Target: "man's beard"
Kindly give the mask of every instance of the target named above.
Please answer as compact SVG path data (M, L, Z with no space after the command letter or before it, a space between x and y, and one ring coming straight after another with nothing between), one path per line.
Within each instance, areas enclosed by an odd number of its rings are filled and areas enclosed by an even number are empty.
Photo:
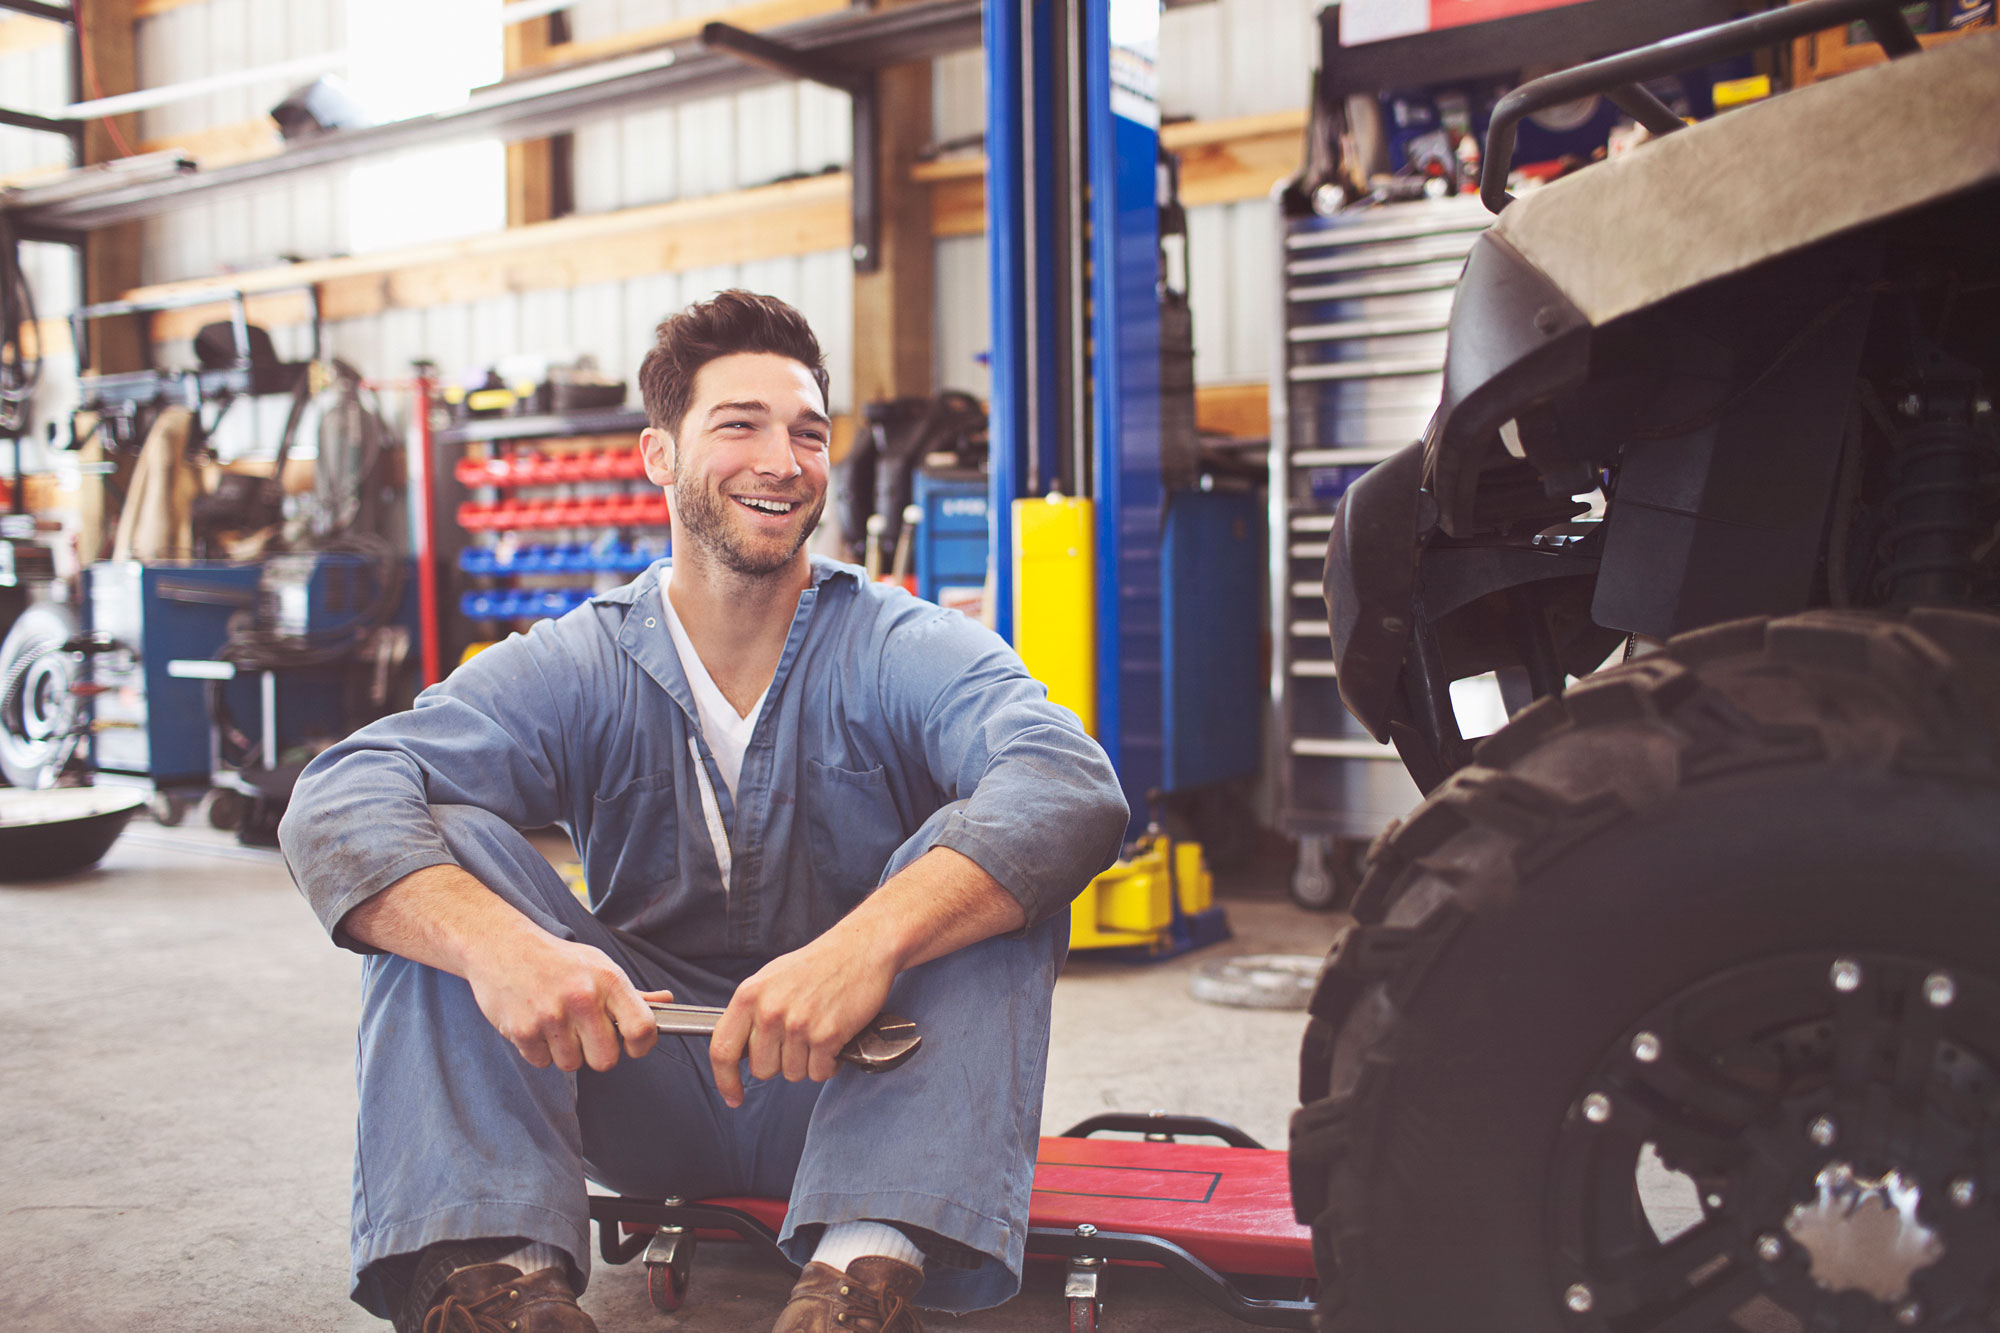
M764 577L781 570L792 561L816 527L826 499L823 491L799 523L796 537L787 544L744 542L742 533L732 525L728 510L737 504L716 490L676 487L678 530L703 549L712 553L730 572L749 577ZM675 545L681 544L677 533Z

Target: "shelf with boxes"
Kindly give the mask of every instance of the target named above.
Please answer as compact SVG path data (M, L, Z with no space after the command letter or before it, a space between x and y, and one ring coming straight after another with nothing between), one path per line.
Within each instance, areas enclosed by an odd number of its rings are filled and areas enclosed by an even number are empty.
M473 418L435 432L441 472L453 482L453 549L445 561L458 577L457 615L464 623L459 646L490 638L522 622L563 615L603 588L629 579L670 551L668 509L661 491L647 482L635 437L645 424L643 414L619 408L557 415Z

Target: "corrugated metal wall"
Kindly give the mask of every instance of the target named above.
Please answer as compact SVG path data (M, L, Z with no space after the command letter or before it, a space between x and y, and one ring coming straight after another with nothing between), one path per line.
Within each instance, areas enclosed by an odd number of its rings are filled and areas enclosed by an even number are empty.
M632 374L660 316L727 285L746 285L795 301L820 331L833 364L835 408L850 408L845 374L851 335L851 272L844 252L818 254L635 279L572 290L522 293L470 305L388 313L329 327L330 349L374 375L395 375L421 355L450 371L483 365L506 353L588 354L613 373ZM796 84L643 112L586 128L574 136L578 211L594 212L698 196L847 164L850 114L842 94ZM1307 96L1317 0L1218 0L1169 11L1162 22L1162 103L1168 115L1216 119L1303 106ZM149 282L196 277L289 254L313 259L346 251L348 199L338 172L265 190L253 198L203 204L148 224L144 274ZM1198 379L1206 383L1260 379L1268 369L1275 316L1275 233L1264 200L1189 210ZM206 0L141 22L138 54L142 84L157 85L333 49L346 42L343 0ZM940 384L985 392L989 312L984 238L940 241L937 270L937 371ZM275 103L288 89L278 84L217 93L146 113L142 133L151 138L246 121ZM936 62L934 136L941 141L979 133L983 125L982 65L977 51ZM714 10L719 0L583 0L570 11L572 34L582 41ZM279 335L281 349L300 350L297 332Z

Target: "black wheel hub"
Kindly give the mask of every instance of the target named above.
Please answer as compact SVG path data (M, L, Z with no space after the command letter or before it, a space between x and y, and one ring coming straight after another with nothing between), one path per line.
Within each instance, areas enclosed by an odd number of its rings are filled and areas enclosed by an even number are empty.
M1654 1333L1989 1329L2000 1308L1992 1279L2000 1236L2000 985L1992 973L1901 955L1856 952L1775 957L1696 982L1646 1014L1600 1055L1560 1127L1551 1189L1556 1327Z

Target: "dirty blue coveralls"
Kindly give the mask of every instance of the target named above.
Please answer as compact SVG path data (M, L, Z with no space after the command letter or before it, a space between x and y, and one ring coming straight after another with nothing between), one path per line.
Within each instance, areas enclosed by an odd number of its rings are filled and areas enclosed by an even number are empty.
M368 953L358 1055L360 1099L353 1219L354 1299L383 1316L392 1297L374 1264L442 1240L518 1236L563 1249L579 1282L589 1274L585 1176L620 1194L789 1196L786 1252L803 1263L823 1224L874 1217L926 1228L982 1256L976 1268L931 1266L920 1303L955 1312L995 1305L1018 1289L1043 1088L1051 991L1067 947L1067 902L1115 857L1129 815L1107 757L990 630L816 558L731 797L700 734L694 701L664 618L658 569L480 654L404 712L361 729L315 760L299 781L279 835L292 872L325 928L351 948L338 923L358 903L422 867L455 862L552 933L604 949L642 990L670 989L681 1002L720 1005L758 966L815 938L895 871L935 845L967 854L1023 905L1027 929L965 948L899 976L887 1007L918 1022L927 1045L910 1065L878 1077L845 1070L827 1084L748 1080L742 1109L720 1103L702 1038L662 1038L654 1054L603 1073L532 1068L480 1014L466 981L390 954ZM590 886L587 911L518 830L556 824L573 836ZM734 866L725 891L694 765L720 807Z

